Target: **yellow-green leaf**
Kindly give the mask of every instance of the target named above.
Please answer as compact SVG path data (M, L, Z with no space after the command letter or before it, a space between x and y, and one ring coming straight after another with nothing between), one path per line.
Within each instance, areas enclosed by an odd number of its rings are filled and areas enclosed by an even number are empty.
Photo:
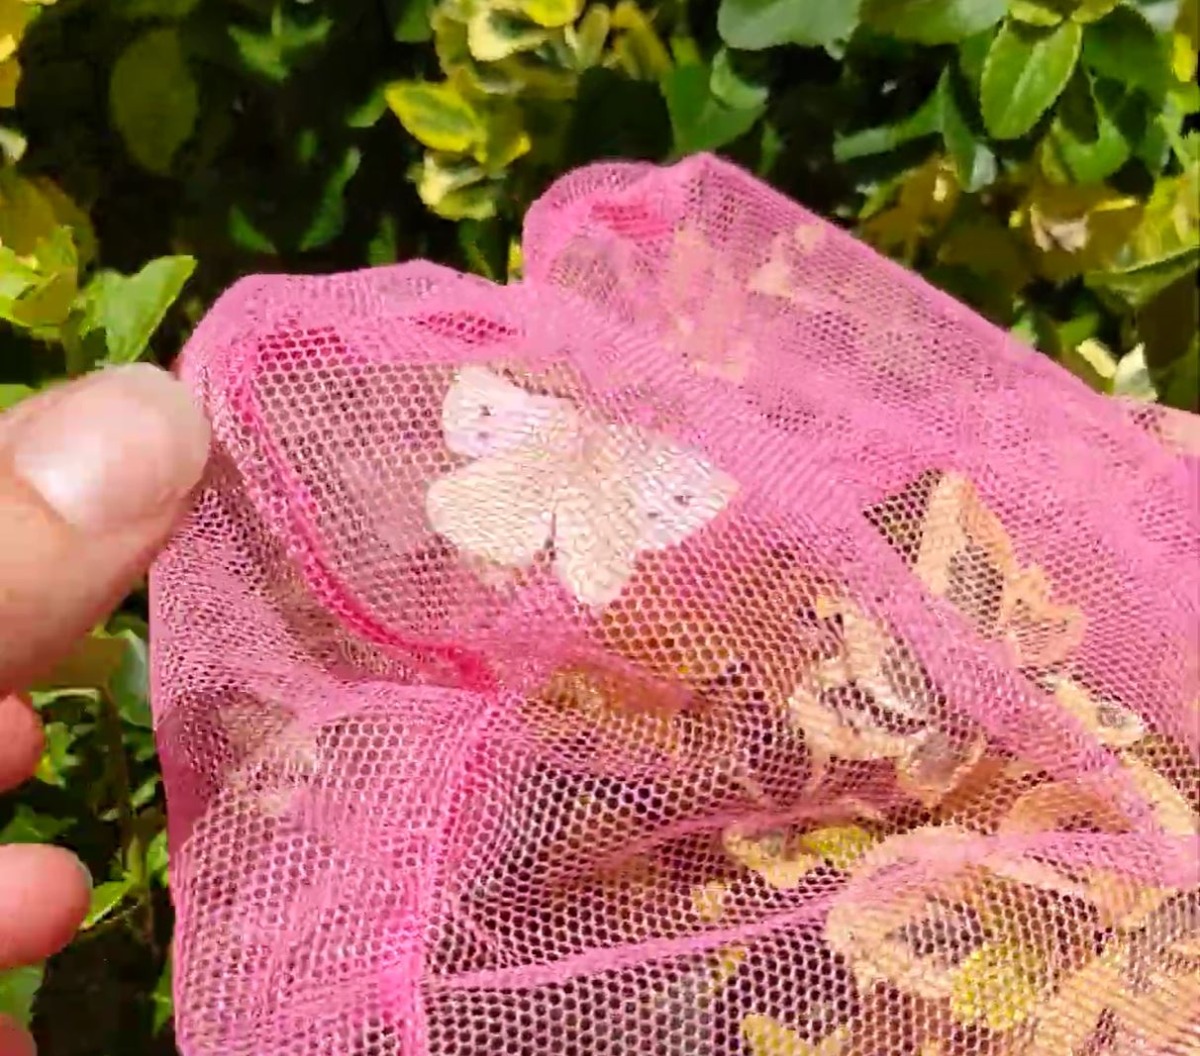
M39 243L52 236L61 223L52 202L45 194L37 183L22 176L13 167L0 167L0 245L20 256L29 256L35 253Z
M515 11L539 26L547 28L560 28L574 23L582 11L582 0L501 0L496 6L502 10Z
M1094 338L1089 338L1075 346L1065 350L1061 358L1062 364L1083 380L1091 387L1100 392L1109 392L1117 369L1117 359L1106 345Z
M1001 1032L1011 1030L1026 1020L1036 1008L1040 994L1036 959L1012 943L989 943L972 952L955 970L950 1001L951 1013L963 1024L982 1022L991 1030Z
M481 62L495 62L521 51L531 50L541 46L549 39L549 32L533 23L516 18L509 13L488 8L481 8L468 20L467 35L468 48L472 57Z
M424 145L435 150L457 153L472 151L484 141L486 132L478 111L452 84L414 81L399 81L389 85L385 93L388 104L408 132Z
M1100 20L1111 12L1117 7L1121 0L1077 0L1071 15L1072 19L1081 24L1086 24Z
M485 220L496 214L501 185L488 179L487 174L481 166L470 160L432 152L426 154L421 164L412 175L422 202L436 214L444 218L454 220L472 219Z
M842 1056L849 1043L849 1034L845 1028L837 1030L819 1042L808 1042L795 1030L766 1015L752 1014L743 1018L741 1026L742 1036L752 1056Z
M1073 6L1070 0L1009 0L1009 13L1012 18L1031 25L1046 27L1054 26L1061 22Z
M1180 0L1179 10L1172 35L1172 70L1180 82L1190 83L1196 75L1198 47L1200 49L1200 0Z
M158 258L144 265L136 274L127 276L111 270L101 271L92 278L81 297L79 335L84 340L92 333L103 334L103 360L110 364L128 363L139 359L147 350L152 337L193 272L197 261L191 257L182 255Z
M876 838L868 831L858 826L830 826L817 829L805 834L800 841L801 845L819 855L833 868L845 871L861 858L876 842Z
M1026 230L1031 245L1037 252L1036 262L1039 273L1053 281L1062 281L1078 274L1110 267L1136 227L1142 215L1142 208L1136 198L1119 194L1104 185L1059 185L1038 181L1031 186L1025 207L1013 218L1013 224Z
M147 31L127 46L114 65L110 83L110 110L113 122L133 159L148 171L162 175L169 174L177 152L191 138L199 113L199 90L187 63L178 30L171 28L156 28Z
M68 316L77 291L77 263L74 245L68 228L60 225L37 243L32 254L19 258L6 247L0 245L0 317L43 336L53 336L44 332L58 327Z
M492 105L485 115L485 139L474 152L474 157L490 175L497 175L518 158L529 152L532 146L532 140L524 126L522 113L516 105Z
M613 12L612 28L620 34L614 45L614 50L622 66L631 77L658 80L672 69L673 63L669 52L643 11L631 0L620 0Z
M129 877L121 880L105 882L95 887L92 892L88 913L80 927L81 932L90 930L100 923L119 907L131 890L132 884Z
M44 978L44 964L40 963L32 966L11 968L0 973L0 1013L24 1027L28 1027L32 1019L33 1005Z
M564 32L565 41L575 57L575 69L583 71L600 63L611 26L611 10L603 4L592 4L576 25L567 27Z

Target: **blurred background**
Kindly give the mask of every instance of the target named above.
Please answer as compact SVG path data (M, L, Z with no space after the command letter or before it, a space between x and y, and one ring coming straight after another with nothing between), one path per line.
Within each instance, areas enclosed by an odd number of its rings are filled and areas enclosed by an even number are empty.
M1196 274L1200 253L1200 91L1195 83L1200 0L666 0L658 4L575 0L0 0L0 408L64 378L143 357L169 363L214 298L239 276L262 271L329 272L425 257L505 282L520 278L522 213L555 176L582 162L619 157L666 162L697 151L719 151L945 289L1104 392L1196 410L1200 396ZM0 802L0 841L59 841L81 853L97 880L91 915L76 943L49 964L0 974L0 1011L32 1023L44 1056L166 1056L172 1054L169 946L171 926L162 792L147 704L145 598L138 593L34 694L47 728L47 749L35 780Z

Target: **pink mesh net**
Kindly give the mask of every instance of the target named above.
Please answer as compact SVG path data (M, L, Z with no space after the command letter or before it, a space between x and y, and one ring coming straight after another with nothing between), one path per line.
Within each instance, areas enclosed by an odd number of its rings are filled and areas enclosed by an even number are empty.
M187 1056L1179 1056L1200 1054L1200 512L1200 425L1190 415L1105 399L942 294L728 164L702 156L669 167L599 164L563 178L531 210L525 232L526 281L504 288L421 262L339 276L246 278L225 295L193 336L181 368L215 422L215 452L193 516L153 573L155 709L171 810L178 1042Z

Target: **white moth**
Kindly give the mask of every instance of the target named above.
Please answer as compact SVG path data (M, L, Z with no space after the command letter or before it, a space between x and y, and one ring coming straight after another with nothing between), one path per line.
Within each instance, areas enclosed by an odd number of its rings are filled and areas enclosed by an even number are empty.
M639 554L675 546L716 518L736 492L736 482L696 453L635 428L590 420L567 400L529 393L483 367L466 367L453 380L444 403L442 421L446 444L453 453L472 460L432 483L426 496L426 512L433 530L465 552L507 567L527 567L550 543L555 574L578 601L594 607L612 602L632 577Z

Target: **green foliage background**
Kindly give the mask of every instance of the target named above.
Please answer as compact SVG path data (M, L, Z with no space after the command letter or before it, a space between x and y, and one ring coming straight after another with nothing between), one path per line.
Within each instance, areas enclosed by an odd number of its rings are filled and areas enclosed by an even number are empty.
M504 282L520 273L519 230L524 209L556 175L581 162L615 156L667 161L692 152L717 149L939 284L1105 391L1197 410L1200 382L1195 275L1200 258L1197 0L669 0L657 3L556 0L0 0L0 406L106 364L172 356L212 299L236 277L255 271L336 271L424 255ZM92 914L76 944L48 965L0 975L0 1010L33 1022L44 1056L141 1056L170 1053L169 913L162 795L147 704L144 599L138 594L34 695L47 725L47 749L36 779L0 805L0 841L61 840L81 853L98 879Z

